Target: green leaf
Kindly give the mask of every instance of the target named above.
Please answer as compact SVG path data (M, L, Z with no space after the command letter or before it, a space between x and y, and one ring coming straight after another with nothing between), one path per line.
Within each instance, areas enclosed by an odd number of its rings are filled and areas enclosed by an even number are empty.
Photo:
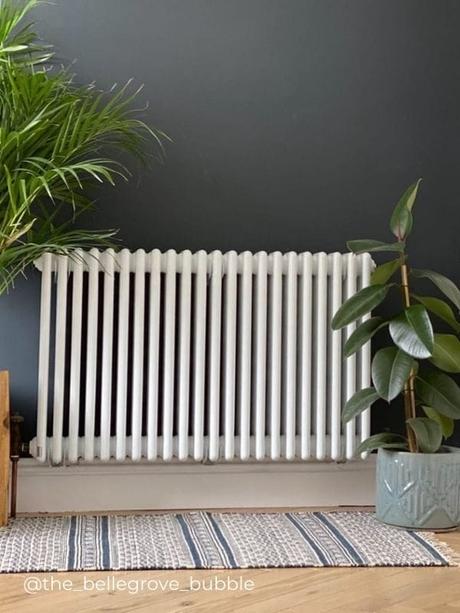
M433 420L438 422L441 428L444 438L448 438L453 435L454 429L454 420L451 418L441 414L431 407L423 405L422 408L425 412L426 416Z
M0 52L5 53L12 53L25 50L28 49L27 45L11 45L13 46L4 47L0 48Z
M427 278L455 305L458 310L460 310L460 289L451 280L437 272L428 270L411 269L410 274L417 278Z
M399 268L401 263L399 257L376 267L371 275L371 285L380 284L385 284L393 275Z
M349 421L368 408L373 402L379 398L379 396L374 388L371 387L360 390L353 395L346 403L342 413L342 419L344 423Z
M421 359L431 357L433 351L434 339L432 326L427 311L423 305L414 305L409 307L402 313L391 321L389 327L390 334L395 344L401 349L413 357Z
M415 388L417 397L423 404L434 408L441 414L454 419L460 419L460 388L452 378L442 372L431 371L422 375L417 376Z
M451 308L448 304L439 298L423 296L413 295L416 300L422 304L432 313L436 315L445 322L458 333L460 333L460 323L457 321Z
M418 180L418 181L409 186L400 199L393 212L390 222L390 229L397 238L401 240L405 239L409 234L412 228L413 220L411 212L416 198L418 189L421 179Z
M400 450L408 450L408 447L406 439L400 435L389 433L381 433L369 437L360 444L357 450L357 454L372 451L376 449L381 448Z
M372 285L364 288L349 298L338 310L335 314L332 320L332 329L337 330L353 322L369 312L383 301L386 296L390 286L380 285Z
M404 386L408 379L411 371L415 366L415 360L403 351L393 346L388 348L380 349L375 355L372 362L372 380L376 390L380 397L390 402L403 390Z
M371 317L358 326L354 332L350 336L347 340L344 346L344 354L346 358L358 351L365 343L369 341L380 328L387 324L381 317Z
M47 63L53 52L37 38L28 16L29 10L41 4L40 0L0 0L0 246L0 295L12 286L15 279L35 260L47 252L72 257L76 248L107 247L113 234L111 230L89 231L72 227L92 205L89 195L95 183L114 184L116 178L131 176L121 160L128 162L130 156L147 161L154 154L161 159L163 141L167 139L162 132L146 125L138 118L134 103L137 93L129 84L103 92L92 84L80 85L68 67Z
M424 453L436 453L440 448L442 441L442 430L439 423L427 417L408 418L407 423L414 432L419 450Z
M456 336L449 334L434 334L434 347L432 356L429 360L437 367L444 371L452 373L460 373L460 341Z
M391 243L387 243L380 241L369 239L360 239L356 240L347 241L347 246L350 251L357 254L367 252L395 252L402 253L404 250L404 243L399 242Z

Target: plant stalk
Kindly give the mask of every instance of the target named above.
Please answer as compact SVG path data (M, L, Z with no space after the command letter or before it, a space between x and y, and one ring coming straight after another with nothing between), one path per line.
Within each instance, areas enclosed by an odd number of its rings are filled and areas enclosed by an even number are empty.
M406 420L412 418L416 418L416 405L414 385L415 375L415 370L413 369L410 373L408 380L405 385L404 390L404 403ZM401 264L401 286L402 290L404 307L407 308L410 306L410 295L408 277L408 269L405 259ZM418 451L416 439L413 431L406 423L406 429L409 447L410 452L414 453Z

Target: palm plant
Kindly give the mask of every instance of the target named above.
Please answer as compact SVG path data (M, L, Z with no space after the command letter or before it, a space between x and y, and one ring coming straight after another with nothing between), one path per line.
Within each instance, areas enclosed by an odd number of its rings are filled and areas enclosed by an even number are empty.
M34 0L19 3L12 0L0 0L0 294L8 289L18 274L44 252L71 254L75 248L108 244L115 231L91 231L72 227L78 218L94 205L86 191L94 184L108 183L114 185L116 178L128 179L129 171L112 157L123 151L145 160L145 146L151 141L157 154L161 155L164 133L150 127L135 117L130 109L137 92L131 93L129 84L106 93L97 90L94 85L81 86L74 83L72 75L64 68L51 65L52 52L50 47L40 44L30 24L23 24L24 18L40 1Z
M414 452L436 453L441 449L442 441L453 434L454 419L460 419L460 388L450 374L460 373L460 324L451 306L439 297L423 296L414 292L412 286L413 280L424 278L430 280L455 308L460 312L460 290L450 279L434 271L409 268L406 245L413 223L413 209L419 187L420 179L407 189L394 209L390 222L390 228L397 241L390 243L373 240L354 240L346 243L353 253L374 252L395 253L397 257L378 266L372 274L370 286L363 289L346 301L333 317L332 328L338 330L350 324L380 305L394 288L400 288L404 310L387 319L375 315L361 323L346 341L344 348L345 356L350 356L378 332L387 331L393 345L377 350L372 363L372 378L373 386L359 391L351 397L345 405L342 417L346 423L380 398L390 403L402 393L404 401L406 436L389 433L375 434L362 443L357 452L364 452L379 448L407 450ZM434 333L430 313L448 326L450 333ZM393 279L399 272L400 283Z

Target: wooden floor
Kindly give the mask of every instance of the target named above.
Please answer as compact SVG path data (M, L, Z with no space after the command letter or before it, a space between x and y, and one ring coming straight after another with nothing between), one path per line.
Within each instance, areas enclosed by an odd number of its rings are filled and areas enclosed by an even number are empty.
M324 613L328 612L347 613L448 613L460 610L460 568L356 568L324 569L239 570L227 571L160 571L44 573L13 575L0 575L0 612L5 613L52 613L59 611L66 613L104 612L171 613L183 612L252 613ZM209 586L216 587L216 578L226 583L230 578L244 587L235 591L210 591ZM460 531L438 535L438 537L460 553ZM25 587L30 591L39 590L31 595L26 592Z

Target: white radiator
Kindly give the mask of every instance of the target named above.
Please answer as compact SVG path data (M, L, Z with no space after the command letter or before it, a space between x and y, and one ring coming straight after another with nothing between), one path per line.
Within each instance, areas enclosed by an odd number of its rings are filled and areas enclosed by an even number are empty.
M340 413L345 400L357 390L370 384L370 345L344 362L341 345L354 328L352 324L343 332L330 330L330 319L344 299L368 283L373 264L369 255L310 253L191 252L125 251L77 251L75 257L44 255L35 263L42 273L37 433L30 445L32 456L54 464L101 461L241 461L340 460L353 458L357 444L369 435L369 410L343 427Z

